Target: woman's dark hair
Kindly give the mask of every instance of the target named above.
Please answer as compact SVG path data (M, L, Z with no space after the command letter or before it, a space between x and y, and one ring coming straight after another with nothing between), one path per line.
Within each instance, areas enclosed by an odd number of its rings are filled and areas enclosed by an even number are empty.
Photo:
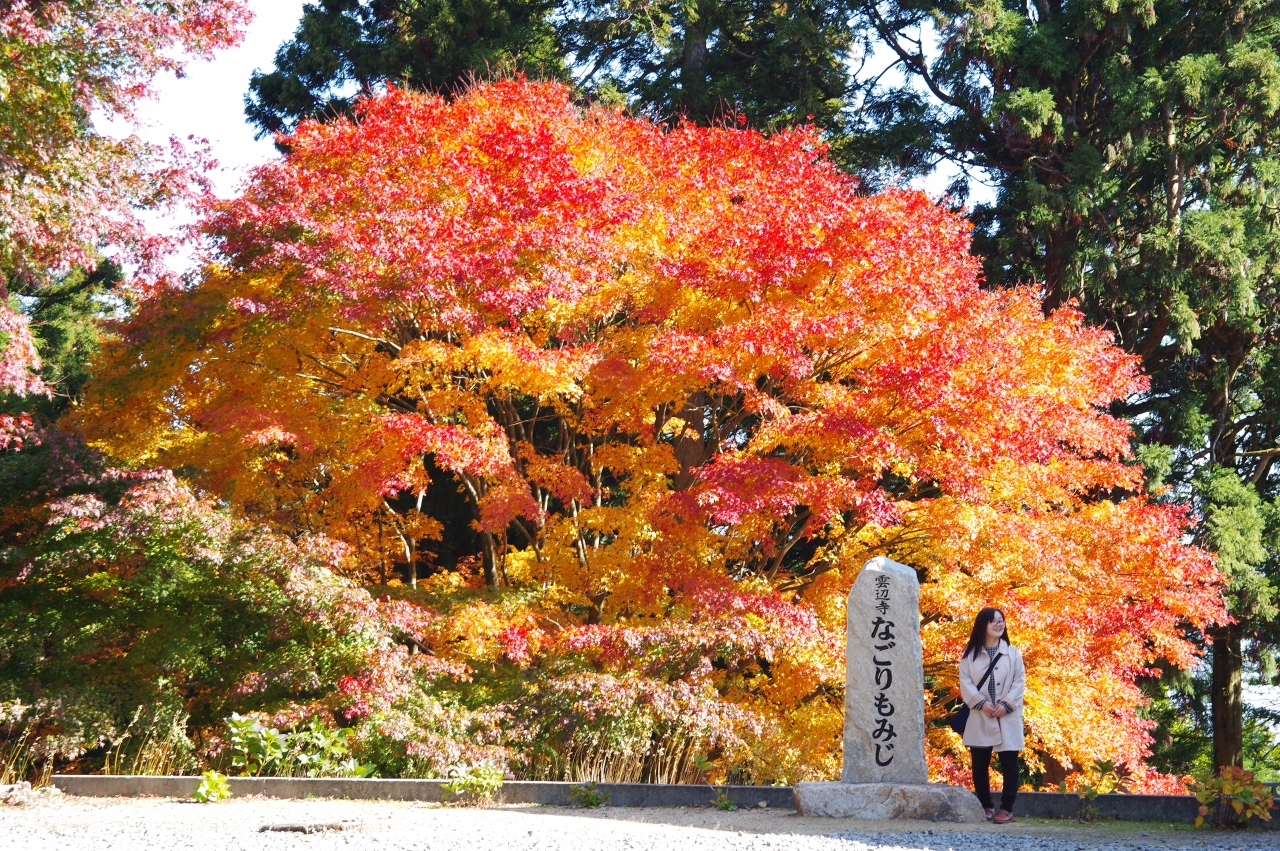
M980 610L976 617L971 635L961 658L971 656L976 659L981 655L986 644L987 628L997 613L1005 620L1006 624L1002 639L1005 643L1010 643L1009 632L1006 618L1002 610L994 607L987 607Z

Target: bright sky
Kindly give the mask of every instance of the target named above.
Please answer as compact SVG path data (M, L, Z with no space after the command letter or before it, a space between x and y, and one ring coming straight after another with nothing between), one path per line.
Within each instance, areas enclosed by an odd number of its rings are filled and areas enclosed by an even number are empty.
M246 123L243 101L251 73L256 69L271 70L277 48L294 33L301 18L304 0L250 0L256 18L248 28L245 40L237 47L217 53L212 61L196 61L188 64L185 77L179 79L169 75L156 80L157 99L143 103L138 111L143 125L138 134L153 142L164 143L173 135L183 140L192 135L208 140L221 167L214 177L219 194L230 194L246 170L277 154L269 138L255 141L253 127Z
M274 66L274 55L279 46L293 35L300 21L305 0L249 0L255 15L240 46L218 52L212 60L189 62L182 78L164 74L152 83L157 96L137 105L138 126L118 122L105 122L103 132L118 134L134 133L151 142L167 146L170 137L187 143L188 136L207 141L219 166L211 175L217 195L231 196L249 169L279 154L270 139L254 140L255 129L245 121L243 100L251 74L256 69L271 70ZM144 211L142 218L157 232L172 234L195 218L190 212L160 214ZM169 261L174 271L189 271L194 265L194 249L188 246Z
M276 49L294 34L301 19L304 0L250 0L255 17L247 29L244 41L237 47L216 53L212 60L189 62L181 79L167 74L153 81L157 97L137 105L138 127L108 121L104 132L124 134L132 132L153 143L164 145L174 136L185 144L189 136L207 141L219 166L210 176L218 196L231 196L249 169L279 154L269 138L254 140L255 128L246 122L243 100L252 71L273 69ZM172 234L195 218L190 212L161 214L144 212L143 218L155 231ZM189 271L194 265L194 246L187 246L169 261L174 271Z

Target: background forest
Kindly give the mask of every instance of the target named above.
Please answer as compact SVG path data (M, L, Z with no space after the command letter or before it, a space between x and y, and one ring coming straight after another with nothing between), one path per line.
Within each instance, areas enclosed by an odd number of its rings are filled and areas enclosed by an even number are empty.
M282 152L226 200L209 194L203 153L103 134L94 122L129 117L155 77L237 41L249 16L240 0L0 2L0 725L0 773L78 770L435 776L480 770L533 779L788 783L838 774L843 695L843 599L862 563L883 554L916 567L921 578L928 717L940 723L955 697L954 662L980 605L1002 605L1029 667L1027 768L1034 783L1075 786L1099 759L1116 763L1131 791L1181 791L1185 776L1240 764L1280 781L1279 717L1242 701L1245 682L1275 683L1280 565L1280 4L1264 0L847 0L838 3L323 0L309 6L273 68L247 80L246 113ZM143 223L147 210L197 209L203 271L179 280L162 262L173 246ZM928 734L930 773L960 783L968 768L958 737L939 723ZM955 179L938 202L900 187L938 169Z

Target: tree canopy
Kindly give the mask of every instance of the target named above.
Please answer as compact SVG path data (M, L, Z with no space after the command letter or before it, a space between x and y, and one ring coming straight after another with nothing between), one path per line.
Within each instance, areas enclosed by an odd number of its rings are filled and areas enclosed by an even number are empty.
M168 152L134 137L117 138L100 133L94 125L94 112L127 117L138 99L147 95L155 74L180 70L189 56L204 56L238 41L249 14L241 0L181 0L177 2L136 2L123 0L77 1L55 3L7 3L0 7L0 69L5 94L0 100L0 238L0 287L16 278L39 279L79 266L93 269L106 242L131 250L133 259L152 260L158 244L138 220L136 208L164 203L187 192L194 176L183 160L169 160Z
M528 778L780 782L829 776L839 763L841 596L867 557L887 553L920 569L931 718L944 713L967 615L992 601L1004 606L1031 652L1030 764L1058 776L1102 756L1126 764L1138 789L1182 788L1144 766L1155 721L1163 771L1241 763L1241 741L1267 735L1240 704L1243 675L1274 679L1280 550L1276 151L1280 82L1276 0L851 0L834 3L494 0L318 0L245 98L249 117L287 156L256 171L238 198L200 203L212 253L197 280L176 286L158 262L169 244L146 230L137 212L198 197L203 155L102 135L95 116L127 116L154 76L237 40L248 13L241 0L82 3L0 3L0 619L0 717L13 698L74 707L99 730L124 729L134 699L174 708L217 750L219 713L254 710L260 723L348 726L357 748L388 773L435 775L461 760L493 760ZM893 186L942 164L960 171L942 208ZM929 732L933 776L963 780L958 744L941 728ZM304 607L342 598L347 627L311 630ZM90 747L95 734L40 711L49 740ZM237 628L272 664L218 649ZM959 217L973 179L991 183L995 198ZM148 600L195 613L189 622L157 623ZM1214 754L1187 734L1191 717L1215 730ZM106 672L102 694L78 688L85 664ZM1185 673L1212 646L1212 680ZM334 571L379 589L350 594ZM220 600L243 617L239 626L219 620Z
M144 208L160 208L194 196L203 188L201 154L147 144L135 136L116 137L102 133L93 125L95 116L128 117L156 74L179 71L190 56L202 57L237 42L249 14L242 0L182 0L178 2L72 1L63 3L0 3L0 353L0 432L17 435L31 420L24 397L66 395L70 384L81 384L83 364L71 365L68 351L96 336L91 313L73 315L74 290L100 286L110 275L88 276L108 254L138 265L143 279L162 273L161 258L169 243L146 228L138 212ZM59 326L47 340L17 297L47 308L39 320ZM63 292L45 302L44 288L57 283Z
M814 122L826 128L842 120L851 82L846 60L855 39L845 3L801 2L779 4L749 0L726 2L654 2L640 5L610 0L585 0L565 4L559 31L564 50L572 59L575 80L593 94L611 93L653 117L708 122L737 116L757 127L785 127Z
M241 197L211 205L205 227L219 249L198 287L156 293L121 330L76 421L112 456L185 469L231 504L290 533L326 533L355 547L362 570L380 579L392 559L438 586L473 569L491 589L525 589L519 622L531 662L556 658L536 649L653 642L666 682L714 692L768 732L754 757L726 756L724 769L778 778L831 765L839 746L838 660L845 594L866 558L887 553L922 571L926 663L941 714L973 610L993 601L1017 619L1035 686L1027 717L1036 754L1080 765L1105 752L1139 767L1146 740L1135 683L1155 658L1192 662L1182 625L1221 618L1217 574L1204 551L1180 543L1187 512L1148 500L1129 451L1129 426L1100 409L1146 388L1136 363L1068 306L1046 313L1032 290L984 291L964 220L907 191L861 199L809 129L774 133L683 125L673 130L605 108L579 109L565 86L514 81L479 86L454 101L399 90L359 103L356 119L302 123L283 159L259 169ZM711 635L742 613L765 634L795 637L756 656L717 651ZM438 560L449 504L462 508L461 528L475 543L455 565ZM935 770L952 777L955 743L940 728L930 733ZM795 764L765 769L767 753L804 754Z

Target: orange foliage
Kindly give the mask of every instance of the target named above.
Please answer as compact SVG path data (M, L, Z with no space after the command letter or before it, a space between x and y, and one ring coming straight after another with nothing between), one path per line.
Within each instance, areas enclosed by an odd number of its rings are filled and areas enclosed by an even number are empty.
M932 718L954 691L955 663L977 608L1002 605L1028 664L1028 748L1070 765L1105 757L1140 767L1146 740L1135 681L1158 656L1185 666L1194 655L1181 630L1222 617L1218 576L1207 554L1179 543L1187 520L1178 509L1145 501L1140 470L1128 457L1129 428L1103 407L1144 387L1135 362L1067 306L1046 318L1032 290L982 291L965 221L909 191L859 198L854 183L827 162L813 133L659 126L606 109L580 109L560 86L511 81L478 87L454 102L398 90L361 104L358 121L302 125L284 158L257 171L239 198L210 204L205 228L219 250L198 287L150 299L110 350L79 422L116 456L198 471L202 483L242 509L289 530L320 531L355 546L372 576L390 559L415 558L447 536L470 538L489 585L530 588L518 613L462 606L470 632L436 651L526 663L555 647L591 654L600 677L659 676L627 652L702 658L685 679L756 719L735 745L759 778L796 779L838 771L844 596L865 560L882 553L919 568ZM931 764L940 777L954 771L958 739L940 726L930 733ZM742 663L715 665L717 629L745 648L744 629L764 636ZM451 532L445 509L463 511L471 529Z

